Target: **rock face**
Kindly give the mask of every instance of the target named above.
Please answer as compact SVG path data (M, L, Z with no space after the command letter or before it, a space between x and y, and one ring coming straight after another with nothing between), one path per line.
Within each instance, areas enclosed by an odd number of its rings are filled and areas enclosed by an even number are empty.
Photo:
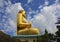
M20 42L20 40L18 39L13 38L10 36L6 34L1 31L0 32L0 42Z

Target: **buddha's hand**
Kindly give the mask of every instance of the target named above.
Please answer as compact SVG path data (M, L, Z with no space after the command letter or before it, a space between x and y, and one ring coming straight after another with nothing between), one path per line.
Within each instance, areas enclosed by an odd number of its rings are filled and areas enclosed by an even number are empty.
M29 28L31 28L31 23L28 23L27 26Z
M31 24L32 24L32 22L28 22Z
M32 22L29 22L29 23L31 27Z

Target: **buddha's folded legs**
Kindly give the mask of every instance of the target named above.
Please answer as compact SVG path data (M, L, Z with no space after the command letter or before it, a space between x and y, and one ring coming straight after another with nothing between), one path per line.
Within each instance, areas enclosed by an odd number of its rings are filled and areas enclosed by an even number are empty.
M36 28L28 28L30 29L25 29L17 31L17 34L20 35L34 35L39 34L39 30Z
M17 28L21 30L22 29L29 28L27 29L31 28L31 24L20 24L16 26L18 27Z

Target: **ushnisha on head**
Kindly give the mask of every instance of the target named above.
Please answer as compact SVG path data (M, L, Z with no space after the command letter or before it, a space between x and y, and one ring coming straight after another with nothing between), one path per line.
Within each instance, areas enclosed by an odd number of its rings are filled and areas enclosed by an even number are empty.
M21 13L24 14L27 13L23 10L21 10L17 13Z

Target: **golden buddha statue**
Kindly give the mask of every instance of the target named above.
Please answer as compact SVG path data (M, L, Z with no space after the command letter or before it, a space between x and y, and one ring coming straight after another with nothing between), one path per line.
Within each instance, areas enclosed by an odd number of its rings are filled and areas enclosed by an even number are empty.
M31 22L29 23L26 22L26 14L24 10L23 10L19 11L19 13L17 15L17 35L30 35L39 34L39 30L36 28L31 28Z

